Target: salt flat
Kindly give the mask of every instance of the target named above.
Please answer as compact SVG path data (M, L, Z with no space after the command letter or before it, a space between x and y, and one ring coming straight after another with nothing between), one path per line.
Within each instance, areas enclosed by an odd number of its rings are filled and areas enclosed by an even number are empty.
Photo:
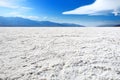
M19 28L0 28L0 80L120 80L120 28L116 27L107 28L94 28L96 27L82 28L23 28L17 27Z

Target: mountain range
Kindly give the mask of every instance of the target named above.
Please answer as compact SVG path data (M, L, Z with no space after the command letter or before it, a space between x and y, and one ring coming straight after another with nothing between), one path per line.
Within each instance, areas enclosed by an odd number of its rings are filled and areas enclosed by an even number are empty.
M120 24L103 24L105 25L100 25L96 27L120 27Z
M85 27L83 25L68 23L60 23L48 21L39 21L27 19L19 17L6 17L0 16L0 26L3 27Z

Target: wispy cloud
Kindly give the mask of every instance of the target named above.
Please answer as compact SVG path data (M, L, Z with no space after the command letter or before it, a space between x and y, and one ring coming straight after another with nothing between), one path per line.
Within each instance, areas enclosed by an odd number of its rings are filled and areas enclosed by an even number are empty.
M69 11L63 12L63 14L73 14L86 15L106 15L112 13L114 13L115 10L117 13L120 13L120 0L97 0L92 4L80 7L76 9Z
M0 7L8 8L15 9L19 9L17 8L22 9L29 9L31 8L23 6L19 3L21 2L21 3L25 1L26 0L0 0Z
M25 6L25 4L27 0L0 0L1 16L9 16L18 17L22 17L32 19L36 19L39 17L33 16L27 16L29 15L25 16L26 12L27 13L33 9L33 8ZM7 12L4 12L5 11Z
M12 0L13 1L8 0L0 0L0 7L12 8L16 8L18 6L14 5L13 4L12 2L14 1Z
M33 20L38 20L42 19L38 16L32 15L25 15L24 13L16 11L12 11L12 12L6 14L5 16L8 15L6 16L11 16L12 14L12 17L18 17L25 18Z

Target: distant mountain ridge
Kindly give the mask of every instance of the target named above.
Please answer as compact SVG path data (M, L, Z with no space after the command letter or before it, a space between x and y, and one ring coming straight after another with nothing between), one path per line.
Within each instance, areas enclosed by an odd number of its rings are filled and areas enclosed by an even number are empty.
M0 16L0 26L3 27L18 27L16 26L21 27L35 27L33 26L38 27L83 27L85 26L77 24L65 23L59 23L48 21L37 21L23 18L19 17L4 17Z
M104 25L100 25L96 27L120 27L120 24L106 24Z

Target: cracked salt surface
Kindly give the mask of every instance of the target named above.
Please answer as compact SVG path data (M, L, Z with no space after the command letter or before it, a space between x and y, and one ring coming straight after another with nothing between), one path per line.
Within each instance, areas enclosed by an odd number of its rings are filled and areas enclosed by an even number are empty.
M0 28L0 80L120 80L120 33L120 28L113 28Z

